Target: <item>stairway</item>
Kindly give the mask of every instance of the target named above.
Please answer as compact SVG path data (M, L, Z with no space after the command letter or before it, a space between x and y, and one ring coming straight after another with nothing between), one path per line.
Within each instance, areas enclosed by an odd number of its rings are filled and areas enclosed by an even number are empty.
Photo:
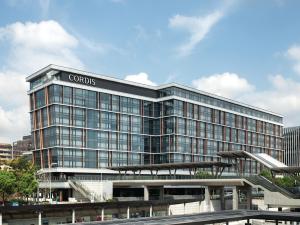
M88 188L84 187L85 186L78 181L74 180L68 180L69 185L76 191L80 193L81 194L83 198L80 199L83 201L90 201L92 202L97 201L101 201L100 196L99 196L94 193L89 191Z
M265 189L271 192L278 192L283 195L289 198L296 199L300 199L300 196L292 193L287 190L283 188L278 186L270 181L264 177L260 176L251 176L249 177L245 177L246 181L252 186L259 186L263 189Z

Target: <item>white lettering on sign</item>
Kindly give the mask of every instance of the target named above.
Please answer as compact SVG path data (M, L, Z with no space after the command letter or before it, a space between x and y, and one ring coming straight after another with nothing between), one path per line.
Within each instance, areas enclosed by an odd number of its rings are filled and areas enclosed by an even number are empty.
M69 80L73 82L80 83L84 84L89 85L95 86L96 82L95 79L83 76L71 74L69 74Z

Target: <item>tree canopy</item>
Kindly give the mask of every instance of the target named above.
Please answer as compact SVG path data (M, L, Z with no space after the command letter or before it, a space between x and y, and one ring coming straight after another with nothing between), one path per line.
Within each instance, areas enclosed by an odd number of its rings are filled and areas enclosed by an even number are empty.
M23 157L20 157L5 163L11 167L11 170L0 170L0 195L2 198L3 204L12 194L18 194L19 197L25 197L28 202L28 198L37 190L38 184L35 174L36 173L36 169L32 163L32 162Z
M3 206L8 197L15 193L16 192L17 184L16 186L17 181L16 177L12 171L5 170L1 170L0 173L0 193L2 198L3 204Z

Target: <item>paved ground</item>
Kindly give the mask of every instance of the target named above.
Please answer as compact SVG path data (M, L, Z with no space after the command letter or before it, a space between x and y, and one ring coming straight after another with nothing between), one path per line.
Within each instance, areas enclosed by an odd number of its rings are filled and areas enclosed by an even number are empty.
M112 225L110 224L119 225L192 225L211 224L215 223L237 221L251 219L260 219L284 221L296 221L300 222L300 213L298 212L294 213L286 212L257 211L245 210L227 210L229 211L212 212L208 213L204 213L189 215L183 215L163 217L144 218L124 220L118 220L99 222L77 223L75 225Z

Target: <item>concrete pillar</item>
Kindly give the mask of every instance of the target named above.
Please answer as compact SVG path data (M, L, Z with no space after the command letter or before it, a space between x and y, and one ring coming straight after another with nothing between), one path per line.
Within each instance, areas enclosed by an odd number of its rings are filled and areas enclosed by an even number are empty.
M63 200L63 191L61 189L59 192L59 201L62 202Z
M252 189L250 185L247 189L247 209L251 209L252 207Z
M73 209L72 212L72 223L75 223L76 218L75 209Z
M167 210L168 213L167 213L169 217L171 214L171 210L170 205L168 205Z
M39 191L40 193L39 189L39 185L37 188L37 203L39 203Z
M42 213L40 212L38 212L38 225L42 225Z
M163 186L159 188L159 200L164 200L164 186Z
M104 208L102 208L101 211L101 218L103 222L104 220L105 215L104 212Z
M144 201L149 201L149 188L146 186L144 186Z
M219 191L220 193L219 192L220 198L220 208L221 210L225 210L225 202L224 191L224 187L220 187Z
M233 210L238 210L238 205L239 201L238 190L237 186L234 186L232 190L232 201L233 199L232 206Z
M152 217L153 215L153 209L152 205L150 206L149 217Z
M246 225L251 225L250 220L248 218L247 221L245 224Z
M130 217L130 207L128 205L127 210L127 219L131 218Z
M186 213L186 203L183 203L184 211L184 216Z
M205 203L206 211L209 212L211 211L211 206L210 208L211 204L211 198L210 191L208 186L206 186L205 189Z
M0 225L2 225L2 213L0 213Z

